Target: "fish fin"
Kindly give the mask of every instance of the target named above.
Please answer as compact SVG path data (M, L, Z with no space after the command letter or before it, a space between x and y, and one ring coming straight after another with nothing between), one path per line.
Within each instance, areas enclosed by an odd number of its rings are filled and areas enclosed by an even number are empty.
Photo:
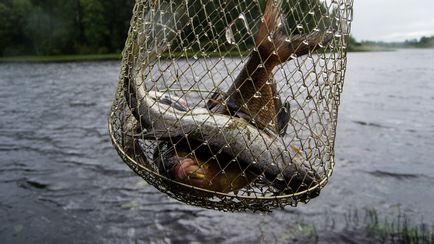
M280 17L280 12L282 1L278 1L268 0L265 9L263 13L263 17L261 20L262 22L260 26L257 34L255 40L257 46L269 45L270 41L269 40L269 36L276 31L281 20Z
M257 34L255 38L255 42L262 58L263 62L271 62L275 64L283 63L291 59L295 56L296 57L305 55L318 48L327 45L333 38L333 33L325 31L315 31L309 34L302 34L291 36L285 35L282 23L282 18L280 12L282 1L278 1L268 0L263 14L263 18Z
M277 133L281 136L283 136L286 134L286 130L287 124L289 121L289 112L288 114L289 108L289 103L287 102L283 105L281 98L278 94L277 87L277 83L272 80L270 81L271 85L272 93L275 94L274 103L275 112L276 116L275 121L276 119L275 129Z
M286 102L280 109L277 115L277 129L279 133L280 136L284 136L286 134L287 126L288 128L288 123L290 119L290 115L289 112L290 106L288 102Z
M218 100L217 100L210 98L207 102L205 108L206 108L211 111L214 107L222 103Z
M246 120L246 121L254 126L257 126L257 120L248 113L245 108L241 107L239 107L237 103L230 98L228 98L226 104L226 108L230 115L233 116Z
M211 96L210 98L207 102L205 108L206 108L211 111L213 108L220 104L221 104L221 102L224 98L225 96L223 92L221 90L217 89Z

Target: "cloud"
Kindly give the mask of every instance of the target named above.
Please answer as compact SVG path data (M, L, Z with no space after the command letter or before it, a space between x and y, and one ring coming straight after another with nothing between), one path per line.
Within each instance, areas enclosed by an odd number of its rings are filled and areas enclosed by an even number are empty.
M361 0L355 1L354 10L354 21L352 25L353 34L357 40L394 41L402 41L407 39L411 39L434 35L434 15L431 13L434 8L434 0L420 0L411 2L406 0Z

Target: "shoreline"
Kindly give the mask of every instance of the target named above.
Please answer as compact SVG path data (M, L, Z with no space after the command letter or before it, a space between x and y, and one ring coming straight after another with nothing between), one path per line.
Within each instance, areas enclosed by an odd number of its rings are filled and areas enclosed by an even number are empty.
M112 54L103 54L67 55L40 56L33 55L21 56L12 56L0 57L0 64L3 63L50 63L73 62L81 62L104 61L110 61L115 60L121 61L122 57L121 53L114 53ZM212 58L224 56L225 57L231 57L248 56L250 51L246 51L234 49L232 50L228 50L217 52L209 52L205 54L206 56L200 54L200 51L195 51L191 50L184 52L172 52L170 55L172 57L186 57L190 58L199 57L199 58L203 57ZM168 59L170 54L162 54L162 58Z
M50 63L73 62L83 62L106 61L120 61L122 57L120 53L115 53L111 54L101 54L79 55L65 55L43 56L12 56L0 57L0 64L3 63ZM365 52L391 52L399 50L395 48L390 48L374 46L356 46L348 48L348 53ZM221 52L222 55L226 57L235 56L248 56L248 51L243 51L234 50L230 51ZM184 54L176 53L175 56L187 56L191 57L195 56L198 52L190 51ZM206 57L221 57L220 53L208 53ZM169 58L163 56L163 58Z
M80 55L64 55L42 56L12 56L0 57L0 63L50 63L73 62L79 62L96 61L100 61L121 60L121 53L117 54L102 54Z
M351 53L352 52L390 52L397 51L397 49L395 48L391 48L375 46L353 46L355 47L350 47L347 52Z

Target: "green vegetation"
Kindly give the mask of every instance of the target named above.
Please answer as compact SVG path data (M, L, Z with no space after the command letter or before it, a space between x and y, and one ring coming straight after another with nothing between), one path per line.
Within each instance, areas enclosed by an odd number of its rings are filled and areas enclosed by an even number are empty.
M117 54L99 54L77 55L62 55L40 56L14 56L0 57L0 63L5 62L16 62L14 63L29 62L45 63L52 62L72 62L91 61L114 60L121 60L121 53ZM249 55L249 51L230 50L221 52L221 56L218 52L207 53L206 57L209 58L225 56L245 56ZM161 56L163 58L184 57L192 57L196 56L201 58L206 56L204 56L198 51L189 50L185 52L172 52L169 57L169 54L165 53Z
M317 231L314 225L310 224L305 224L304 221L298 221L289 229L280 235L279 239L282 241L294 243L317 243L319 238L318 235Z
M350 37L349 42L349 51L389 51L400 48L434 48L434 36L430 37L423 37L418 40L417 39L411 40L407 40L403 42L384 42L366 41L358 42L352 37Z
M0 5L0 56L0 61L40 61L44 62L59 61L114 59L124 46L135 1L131 0L69 0L65 1L51 0L1 0ZM237 54L251 49L253 39L244 36L248 31L239 18L240 8L248 11L243 11L247 19L259 23L260 13L267 0L259 0L260 8L256 7L254 1L189 1L188 7L177 8L185 2L175 1L169 6L168 2L161 2L161 8L167 7L166 12L171 15L169 9L178 9L180 15L177 21L177 28L182 30L172 44L173 53L182 55L184 51L179 43L188 43L188 52L201 53L197 50L203 50L211 56L221 53L228 54ZM283 7L285 12L295 11L286 19L290 26L297 26L292 33L312 31L316 27L328 26L335 18L318 18L329 13L324 6L317 4L317 0L308 0L304 1L288 0ZM232 21L235 38L244 41L236 48L226 42L225 31ZM313 6L315 15L309 13ZM253 32L259 26L251 26ZM198 29L206 31L195 33ZM152 1L145 3L152 5ZM213 24L211 29L209 23Z
M348 47L347 51L352 52L363 52L382 51L393 51L394 49L386 47L376 46L378 45L372 45L364 43L358 42L354 37L350 36L348 42Z
M113 60L120 60L122 55L118 54L95 54L93 55L64 55L42 56L20 56L4 57L0 57L0 62L62 62L83 61L90 61Z
M368 220L368 224L366 227L367 232L372 235L376 236L380 239L382 243L386 242L401 243L434 243L434 226L429 226L425 224L422 224L414 226L411 225L409 219L404 215L400 213L398 214L397 218L391 221L386 218L380 220L378 214L376 210L367 210L366 212Z
M400 243L429 244L434 243L434 226L424 223L416 224L410 221L408 217L399 211L396 216L392 218L384 217L374 209L354 209L344 214L344 220L340 215L331 217L327 217L325 223L308 223L303 218L296 220L290 228L284 231L278 237L280 241L294 243L316 243L320 240L330 238L336 241L336 236L342 236L346 242L351 239L353 243ZM339 235L336 234L338 230Z
M80 61L114 59L118 59L123 48L129 27L134 1L130 0L69 0L65 1L51 0L1 0L0 5L0 62L11 61L17 62L24 61L43 62L66 61ZM172 54L180 55L193 53L200 57L201 49L211 57L221 53L228 55L236 55L240 53L246 53L253 46L253 39L245 37L248 31L255 32L258 26L251 26L252 30L247 30L239 16L240 9L244 9L244 17L259 24L260 12L267 0L259 0L260 8L256 7L254 1L191 1L187 8L179 8L180 16L177 25L182 24L181 31L172 44ZM318 5L316 0L299 1L295 0L287 0L283 6L283 11L289 13L286 20L290 26L295 26L290 33L310 32L314 29L334 25L336 20L323 5ZM379 51L388 50L392 48L417 47L425 48L434 46L434 37L424 37L419 40L412 40L401 43L365 42L357 42L354 38L350 38L349 51ZM226 42L225 30L228 26L232 27L236 40L243 40L236 48ZM166 5L172 9L179 6L180 1L174 1L172 6ZM186 44L188 42L188 51L183 50ZM206 31L195 33L198 28ZM320 17L329 15L329 18ZM213 22L212 28L208 25Z
M386 48L434 48L434 36L430 36L432 37L423 37L418 40L416 39L411 40L407 40L403 42L382 42L364 41L360 43L363 45L368 46L372 46Z
M69 0L65 1L51 0L1 0L0 5L0 56L19 56L28 55L37 56L83 54L99 54L120 53L124 44L128 28L134 1L130 0Z
M365 209L362 211L356 209L345 214L346 229L351 232L357 232L364 233L366 237L376 241L374 243L434 243L434 226L424 223L416 224L410 221L408 217L399 210L395 218L382 217L376 209Z

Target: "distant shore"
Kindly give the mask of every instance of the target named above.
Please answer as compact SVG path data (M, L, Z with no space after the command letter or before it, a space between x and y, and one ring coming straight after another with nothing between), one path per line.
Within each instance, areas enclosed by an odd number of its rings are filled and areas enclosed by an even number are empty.
M395 48L391 48L376 46L368 46L363 45L359 46L351 46L348 50L348 52L377 52L392 51L396 51L396 49Z
M0 57L0 63L40 63L63 62L73 62L96 61L100 61L121 60L121 53L117 54L103 54L81 55L66 55L44 56L20 56ZM193 58L196 57L200 58L205 57L219 57L223 56L228 57L247 56L250 52L234 49L233 50L221 51L221 53L217 52L209 52L203 55L199 54L201 51L196 51L190 50L186 52L176 52L170 53L171 57L185 57L185 56ZM169 58L168 54L163 54L161 58Z
M39 63L62 62L73 62L96 61L121 60L121 54L94 54L92 55L66 55L44 56L20 56L0 57L0 63L9 63L7 62L16 63L22 63L26 62L33 63Z
M103 54L81 55L66 55L44 56L20 56L0 57L0 63L41 63L64 62L75 62L96 61L100 61L121 60L121 54L115 53L117 54ZM396 48L391 48L378 46L359 45L355 46L348 47L348 52L377 52L392 51L396 51ZM234 50L232 51L226 51L221 53L222 55L227 56L237 56L241 55L245 56L249 55L247 51L242 51ZM218 53L211 53L207 54L207 57L218 57L222 56ZM190 51L186 54L190 57L195 57L195 52ZM176 56L181 56L181 53L173 55Z

